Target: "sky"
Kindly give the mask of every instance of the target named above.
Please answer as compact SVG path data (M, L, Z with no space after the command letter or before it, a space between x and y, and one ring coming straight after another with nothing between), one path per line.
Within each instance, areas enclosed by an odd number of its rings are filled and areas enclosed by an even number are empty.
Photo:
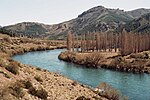
M103 6L107 8L118 8L127 11L139 8L146 8L150 9L150 0L0 0L0 24L1 26L5 26L22 22L38 22L48 24L56 24L65 21L75 18L80 14L85 11L93 7L98 6Z

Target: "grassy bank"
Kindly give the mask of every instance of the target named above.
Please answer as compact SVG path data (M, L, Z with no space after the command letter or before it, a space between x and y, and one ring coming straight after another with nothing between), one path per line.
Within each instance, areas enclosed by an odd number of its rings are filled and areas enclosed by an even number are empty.
M114 70L126 72L141 73L150 73L150 51L146 51L138 53L134 53L126 56L121 56L117 53L113 52L98 52L90 53L92 52L83 53L79 53L66 51L61 53L58 58L65 61L72 62L77 64L84 65L87 67L98 68L104 68Z

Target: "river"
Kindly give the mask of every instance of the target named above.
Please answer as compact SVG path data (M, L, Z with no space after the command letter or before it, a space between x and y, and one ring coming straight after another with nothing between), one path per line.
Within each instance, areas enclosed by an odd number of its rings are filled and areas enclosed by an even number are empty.
M31 52L19 55L13 56L12 58L17 61L21 62L21 63L30 65L37 66L43 69L46 69L52 72L56 72L61 74L69 78L77 81L83 84L89 85L90 86L95 87L101 82L106 82L112 86L120 91L121 91L121 93L127 96L129 100L150 100L150 75L146 74L136 74L128 73L113 71L105 69L98 69L86 68L83 66L78 65L61 61L58 58L59 53L65 50L66 49L58 49L54 50L42 51Z

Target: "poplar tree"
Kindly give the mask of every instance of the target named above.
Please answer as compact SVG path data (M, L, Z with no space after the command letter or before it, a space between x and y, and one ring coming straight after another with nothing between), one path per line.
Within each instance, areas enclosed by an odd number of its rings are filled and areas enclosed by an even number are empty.
M69 31L67 35L67 50L71 51L72 45L72 33Z

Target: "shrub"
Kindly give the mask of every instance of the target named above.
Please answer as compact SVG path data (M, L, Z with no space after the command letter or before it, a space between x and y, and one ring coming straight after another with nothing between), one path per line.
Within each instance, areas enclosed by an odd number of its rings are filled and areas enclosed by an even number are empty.
M25 94L23 90L23 84L19 81L15 82L12 86L9 87L10 91L11 94L18 98L22 98Z
M16 75L17 73L18 75L18 67L16 66L12 66L10 65L6 67L6 71L7 70Z
M33 87L31 82L28 80L27 81L23 81L23 83L26 89L30 89L28 88Z
M103 83L99 83L101 84L97 86L97 88L102 90L103 91L99 92L99 95L103 96L111 100L120 100L124 99L124 95L123 97L122 94L117 90L106 83L105 82L101 82Z
M42 88L37 90L33 87L33 86L29 88L29 93L42 99L45 99L46 100L48 96L48 92Z
M99 62L103 57L98 53L93 53L91 54L86 57L85 64L87 67L97 67L99 63Z
M35 76L34 78L39 82L43 82L43 81L40 76Z
M42 69L38 67L35 69L41 71Z
M129 58L142 59L148 59L149 58L149 54L146 52L142 53L132 53L129 57Z
M6 72L0 71L0 73L2 73L6 78L10 78L10 76L5 73Z
M117 67L115 68L119 67L121 69L118 69L123 71L123 68L130 68L131 66L130 62L129 62L121 57L116 57L118 58L115 58L111 61L110 66L113 67Z
M16 75L17 74L19 73L19 67L17 66L19 66L17 62L13 61L7 66L6 65L6 70L7 70Z
M48 96L48 92L42 88L38 89L35 88L29 80L24 80L26 81L22 81L22 82L26 89L28 89L28 92L32 95L37 96L39 98L46 100Z
M116 66L122 62L123 62L123 59L121 57L117 57L115 58L114 58L110 64L110 66Z
M149 54L146 52L144 52L144 57L145 59L149 59Z
M36 91L36 96L37 96L42 99L47 99L48 93L47 91L42 88Z
M90 100L90 98L86 98L85 96L80 96L75 100Z

